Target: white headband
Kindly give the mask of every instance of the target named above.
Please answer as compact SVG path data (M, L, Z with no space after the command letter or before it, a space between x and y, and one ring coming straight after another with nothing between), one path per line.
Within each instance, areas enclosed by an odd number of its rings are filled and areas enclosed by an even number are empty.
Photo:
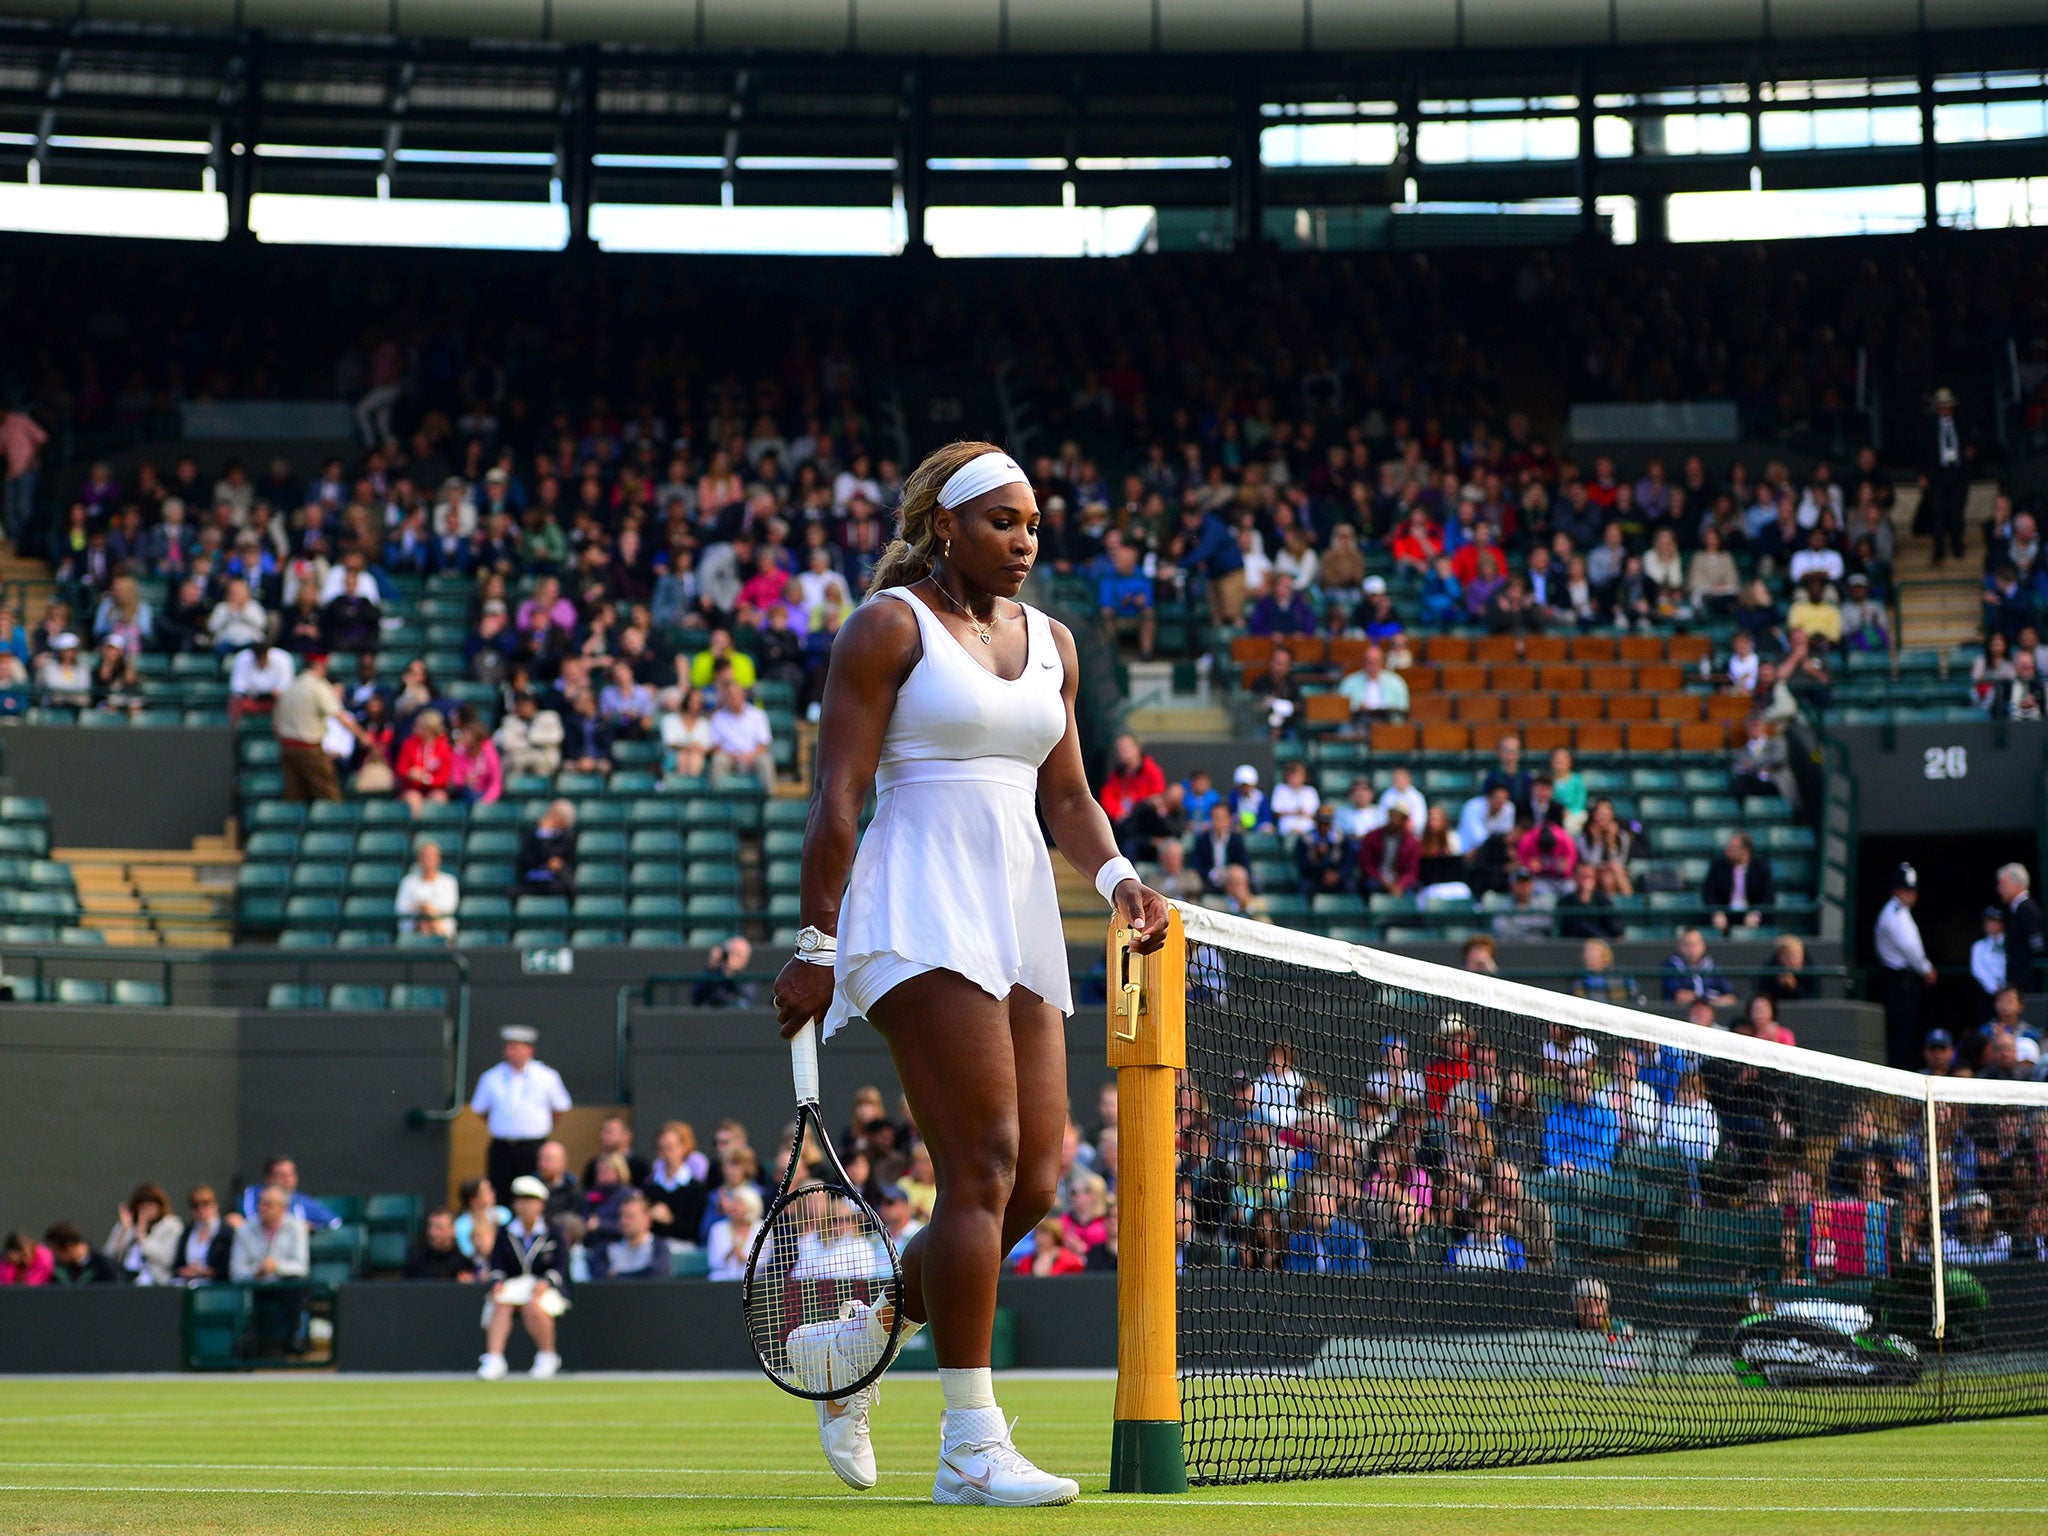
M1012 484L1029 484L1028 478L1012 457L1000 451L990 451L976 457L954 472L941 488L937 499L939 507L951 509L999 487Z

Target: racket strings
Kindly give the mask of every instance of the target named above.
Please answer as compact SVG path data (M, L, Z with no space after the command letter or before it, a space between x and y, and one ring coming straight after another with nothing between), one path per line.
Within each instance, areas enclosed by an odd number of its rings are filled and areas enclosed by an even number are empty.
M767 1373L787 1389L810 1395L852 1390L881 1367L892 1338L885 1318L870 1318L871 1310L896 1299L897 1268L884 1227L864 1205L829 1187L813 1185L791 1193L768 1215L753 1258L745 1301L753 1345Z

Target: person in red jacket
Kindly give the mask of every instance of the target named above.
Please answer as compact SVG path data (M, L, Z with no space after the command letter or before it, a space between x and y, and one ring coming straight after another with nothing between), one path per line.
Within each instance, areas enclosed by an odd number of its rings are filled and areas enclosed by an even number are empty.
M1418 575L1426 572L1442 549L1442 542L1426 511L1418 507L1411 514L1407 523L1393 538L1390 552L1397 566L1412 567Z
M1119 829L1137 806L1151 796L1165 793L1165 781L1163 772L1157 762L1147 754L1134 736L1124 733L1114 744L1111 770L1100 793L1100 801L1113 826Z
M400 748L396 768L399 793L415 810L425 801L443 802L447 801L452 769L452 748L447 735L444 719L438 710L430 707L420 710L414 718L412 731Z
M1491 552L1503 573L1507 568L1507 560L1490 525L1481 522L1476 528L1474 538L1461 546L1452 556L1452 570L1461 583L1469 586L1479 575L1483 555Z
M1441 1115L1451 1095L1473 1076L1469 1034L1459 1013L1445 1015L1439 1027L1439 1035L1443 1043L1442 1054L1429 1065L1425 1073L1425 1104L1430 1115Z
M1421 856L1419 839L1409 830L1407 810L1402 805L1389 806L1385 824L1369 833L1361 841L1359 857L1362 887L1369 893L1407 895L1418 882Z

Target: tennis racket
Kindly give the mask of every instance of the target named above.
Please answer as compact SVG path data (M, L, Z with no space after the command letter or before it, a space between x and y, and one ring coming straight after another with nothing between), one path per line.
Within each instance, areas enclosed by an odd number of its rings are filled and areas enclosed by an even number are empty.
M790 1042L798 1112L788 1164L750 1252L743 1280L742 1303L752 1346L763 1372L782 1390L806 1399L842 1398L876 1381L893 1358L903 1330L900 1260L885 1226L847 1176L819 1113L819 1072L815 1023L807 1023ZM816 1130L823 1157L808 1169L803 1165L807 1127Z

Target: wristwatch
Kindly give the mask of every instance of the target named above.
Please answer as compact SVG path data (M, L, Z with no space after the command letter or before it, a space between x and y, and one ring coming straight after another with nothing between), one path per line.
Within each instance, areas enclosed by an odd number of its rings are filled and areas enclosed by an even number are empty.
M836 957L836 936L827 933L813 925L807 925L798 931L796 946L796 957L809 963L830 965Z

